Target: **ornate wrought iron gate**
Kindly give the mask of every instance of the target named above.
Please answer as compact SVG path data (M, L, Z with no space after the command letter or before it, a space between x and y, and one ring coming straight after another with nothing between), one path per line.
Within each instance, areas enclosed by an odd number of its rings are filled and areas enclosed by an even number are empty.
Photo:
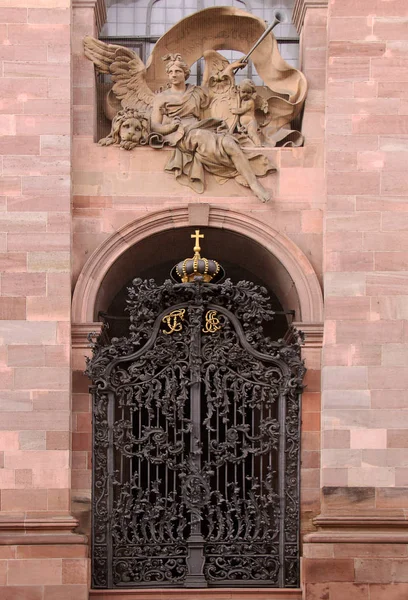
M99 340L94 345L94 355L87 368L93 383L93 586L98 588L239 586L294 587L298 586L299 452L299 395L304 371L298 342L272 341L263 335L262 320L273 318L265 290L248 282L215 284L204 283L200 280L191 283L166 282L162 285L136 279L129 291L128 306L132 322L128 338L113 339L106 345Z

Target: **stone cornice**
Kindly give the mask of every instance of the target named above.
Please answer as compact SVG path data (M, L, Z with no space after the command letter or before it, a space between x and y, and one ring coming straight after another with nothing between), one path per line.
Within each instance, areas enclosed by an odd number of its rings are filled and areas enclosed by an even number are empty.
M306 13L308 9L315 8L324 8L328 6L328 0L296 0L295 4L293 9L292 20L299 34L301 33L303 26Z
M309 323L295 322L291 325L305 334L305 342L304 346L307 348L322 348L323 343L324 323Z
M305 337L303 348L322 348L323 342L323 333L324 327L323 323L313 323L293 322L285 338L289 340L293 337L293 333L297 330L303 332Z
M107 16L106 11L106 7L105 0L73 0L72 5L74 9L81 8L93 8L95 15L95 19L98 35L106 21Z
M298 588L288 588L284 589L278 588L218 588L204 589L194 588L194 590L178 588L158 588L156 589L117 589L89 590L89 598L93 600L107 600L111 598L114 600L162 600L165 598L168 600L189 600L193 597L202 600L223 600L227 598L231 600L301 600L302 596L302 591Z
M69 515L59 517L55 516L40 518L29 518L14 516L0 516L0 545L41 544L83 544L87 543L87 536L77 534L73 531L78 525L78 520Z
M304 542L309 543L406 543L408 542L408 520L403 515L399 516L385 515L359 515L355 516L343 515L338 516L332 515L320 515L313 520L314 525L320 530L305 535Z
M87 323L72 323L71 330L72 348L86 349L90 347L90 343L88 339L89 333L93 333L100 334L104 323L98 322L89 322Z

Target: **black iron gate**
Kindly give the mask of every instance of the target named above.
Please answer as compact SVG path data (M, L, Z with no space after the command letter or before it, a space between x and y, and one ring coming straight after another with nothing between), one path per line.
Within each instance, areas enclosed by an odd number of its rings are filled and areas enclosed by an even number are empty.
M198 279L194 282L181 284L168 281L160 286L151 281L134 280L129 292L128 308L131 316L130 337L94 343L94 355L88 366L88 373L93 381L93 586L97 588L238 586L295 587L299 585L299 397L304 369L300 356L299 341L272 341L263 335L262 322L273 317L265 290L248 282L213 284Z

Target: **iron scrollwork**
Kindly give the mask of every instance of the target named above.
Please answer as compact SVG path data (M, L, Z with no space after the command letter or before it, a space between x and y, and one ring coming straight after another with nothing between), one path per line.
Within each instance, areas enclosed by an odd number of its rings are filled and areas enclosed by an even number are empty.
M93 586L99 588L185 586L239 586L296 587L299 582L299 395L305 370L300 355L301 335L291 343L264 337L262 323L274 317L265 289L248 282L213 284L199 282L179 284L167 280L163 285L135 278L126 304L131 320L129 337L93 340L93 358L88 362L87 373L92 380L93 410Z

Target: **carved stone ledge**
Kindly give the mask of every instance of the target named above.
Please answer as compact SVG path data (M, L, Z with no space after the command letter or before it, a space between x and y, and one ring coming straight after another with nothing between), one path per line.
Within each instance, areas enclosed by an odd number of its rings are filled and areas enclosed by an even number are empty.
M319 531L306 534L304 538L304 542L309 543L408 543L408 520L405 516L379 515L337 516L320 515L312 521L319 530Z
M299 34L301 33L303 26L307 10L313 8L324 8L328 6L328 0L296 0L295 5L293 9L292 19L295 26Z
M88 540L86 536L75 533L74 530L78 525L78 520L71 516L67 515L60 517L28 518L20 517L4 516L0 517L0 545L57 544L86 544Z
M88 322L86 323L73 323L71 329L72 348L79 349L89 349L90 345L88 338L88 333L93 333L100 334L104 323L98 322Z
M304 344L302 347L306 349L311 348L322 348L323 343L323 339L324 323L313 323L293 322L288 332L284 338L290 340L293 336L294 331L297 330L304 332L305 338Z
M95 19L98 35L106 21L107 17L105 0L73 0L72 5L74 9L81 8L94 8Z
M72 304L72 317L75 324L91 322L97 309L97 300L100 288L116 261L133 246L149 236L171 229L191 226L187 205L180 205L152 212L125 225L103 241L90 257L82 270L75 287ZM301 313L306 323L319 323L323 321L323 299L320 284L312 266L298 246L283 234L274 229L260 219L256 219L251 215L234 210L210 205L208 226L237 233L261 245L281 263L294 283L297 291Z

